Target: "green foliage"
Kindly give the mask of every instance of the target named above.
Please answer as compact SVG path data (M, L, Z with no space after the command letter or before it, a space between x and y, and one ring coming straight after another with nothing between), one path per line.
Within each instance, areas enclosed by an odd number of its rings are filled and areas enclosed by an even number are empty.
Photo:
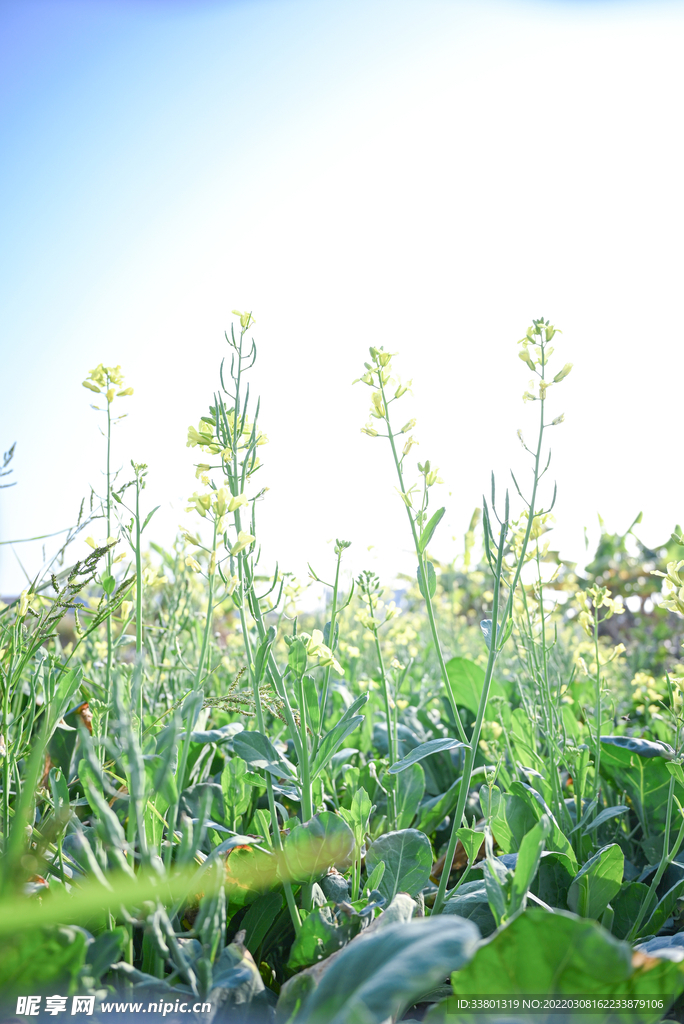
M141 546L155 511L143 508L147 467L135 463L128 483L111 470L113 400L127 395L119 368L98 366L84 383L107 399L105 490L69 535L67 545L86 526L103 535L88 558L53 576L48 570L0 613L0 828L0 988L5 992L113 993L123 986L173 1002L188 993L210 1000L218 1018L244 1011L268 1018L278 997L278 1021L371 1024L402 1014L421 1019L419 1000L434 1004L426 1019L444 1016L443 984L451 972L456 993L672 994L683 987L677 947L683 924L684 869L677 859L684 840L684 683L678 565L684 550L681 536L649 550L632 534L603 534L584 575L550 547L552 494L542 495L547 431L561 421L544 412L570 368L548 370L555 328L539 318L521 341L521 359L538 380L525 397L538 419L529 485L497 499L496 482L471 519L462 557L443 565L428 551L447 510L433 508L439 470L428 460L412 468L413 420L394 428L395 404L407 394L383 348L372 347L362 380L371 390L371 420L363 432L388 444L418 569L395 593L369 570L346 582L347 541L336 540L331 567L310 574L325 590L324 608L302 612L300 582L261 558L261 406L250 398L248 377L257 355L247 312L227 336L229 356L210 404L187 440L198 453L196 492L188 499L194 526L184 528L171 549ZM652 935L648 961L634 944Z

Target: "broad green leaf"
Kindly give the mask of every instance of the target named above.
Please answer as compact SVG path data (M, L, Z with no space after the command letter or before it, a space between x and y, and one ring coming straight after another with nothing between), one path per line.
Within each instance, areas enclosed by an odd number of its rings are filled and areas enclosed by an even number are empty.
M498 786L491 786L491 807L489 800L489 787L483 786L480 790L480 800L485 817L491 817L491 828L499 846L504 853L518 852L525 835L533 828L540 816L529 800L513 794L502 794Z
M346 870L354 849L354 835L342 817L329 810L317 814L307 822L296 826L286 838L284 848L285 865L289 877L293 882L306 883L316 881L324 875L330 866L334 866L339 870Z
M567 894L576 872L576 862L568 858L565 854L555 851L546 851L541 858L537 874L530 888L531 892L548 905L555 908L567 909Z
M428 597L433 598L436 592L436 576L434 566L430 561L426 560L425 564L427 567L427 591L424 577L423 568L419 565L417 569L417 579L421 595L427 601Z
M568 906L581 916L598 919L621 888L624 869L624 855L622 849L616 844L612 844L600 850L585 863L574 879L568 892Z
M449 660L446 664L447 672L457 704L466 708L474 714L477 714L485 679L485 670L467 658L456 657ZM490 696L498 696L505 697L505 692L503 688L497 681L492 679L490 686Z
M409 828L412 823L425 791L425 777L424 772L420 764L414 764L408 770L404 771L398 776L395 786L395 793L397 809L397 824L399 829Z
M294 767L279 754L268 737L257 731L251 731L243 730L234 737L233 748L236 754L252 767L265 770L277 777L282 777L295 781L296 777Z
M575 865L576 857L572 847L541 794L531 786L516 780L509 787L511 795L520 797L528 806L539 820L543 813L547 815L551 823L552 828L547 843L547 848L565 853Z
M519 909L524 908L528 891L537 871L544 848L545 843L552 830L549 818L544 814L537 824L525 836L520 846L513 879L511 884L508 916L515 914Z
M273 924L284 905L284 898L282 894L277 892L270 892L261 896L251 904L240 925L246 931L245 944L250 953L255 956L269 929Z
M601 737L601 772L619 792L626 790L646 837L653 841L653 849L647 851L652 863L660 856L667 809L667 805L671 775L668 769L668 750L665 745L634 740L626 737ZM684 802L684 789L677 780L675 772L675 793L680 802ZM631 746L625 745L617 741L629 741Z
M439 751L452 749L460 747L465 747L465 744L453 738L443 738L439 737L425 742L414 748L407 754L398 761L393 764L388 770L391 774L397 774L419 761Z
M477 926L483 937L487 937L493 933L497 927L495 919L490 908L485 882L481 881L464 882L452 897L446 901L442 913L446 915L453 914L470 920Z
M65 992L75 992L78 975L85 962L87 949L86 936L81 930L73 927L60 926L25 932L4 938L0 946L0 991L4 997L39 992L49 986Z
M446 509L443 507L433 515L426 525L421 534L419 539L418 546L419 552L422 554L430 542L435 531L445 513Z
M350 943L324 974L317 988L310 992L293 1020L293 1024L379 1024L390 1019L398 1020L405 1009L442 982L450 970L459 969L474 955L480 933L472 923L457 917L440 916L390 924Z
M684 987L684 972L681 966L666 960L645 962L640 958L633 959L631 945L616 939L595 922L561 911L550 914L545 911L530 908L479 948L470 963L451 974L455 996L493 995L520 997L533 993L544 996L563 995L610 996L630 998L664 997L667 1005ZM637 1022L635 1010L620 1013L609 1009L605 1015L592 1014L592 1022ZM664 1011L639 1012L639 1024L657 1024ZM452 1012L454 1024L463 1021L454 1000Z
M287 966L289 971L296 971L316 963L342 948L351 938L360 931L363 919L357 914L348 916L342 913L339 922L332 921L330 910L316 908L303 921L300 931L292 945Z
M420 831L409 828L384 834L374 841L366 855L366 868L370 873L381 860L385 863L385 872L378 888L389 904L397 893L406 892L412 896L416 894L427 884L432 866L432 849L428 838Z
M620 892L610 901L614 911L614 916L612 932L617 938L625 939L630 932L641 907L642 902L648 895L649 887L641 882L631 881L622 884Z

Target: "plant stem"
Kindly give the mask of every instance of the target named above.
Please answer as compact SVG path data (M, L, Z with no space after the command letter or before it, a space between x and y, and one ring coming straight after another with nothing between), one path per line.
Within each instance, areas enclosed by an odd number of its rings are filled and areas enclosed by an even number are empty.
M208 582L208 605L201 649L194 685L195 690L199 689L202 679L209 643L213 618L213 609L215 582L218 520L215 516L213 531L212 551L209 569Z
M460 715L456 699L446 667L437 630L432 602L426 582L424 596L430 629L435 650L438 658L441 676L448 695L454 719L462 742L467 743L468 739ZM390 422L389 408L381 378L380 387L384 406L390 444L400 487L401 494L405 494L405 487L400 459L398 455ZM415 549L424 578L427 582L427 574L425 570L426 557L419 549L419 538L414 518L408 505L404 502L414 542Z

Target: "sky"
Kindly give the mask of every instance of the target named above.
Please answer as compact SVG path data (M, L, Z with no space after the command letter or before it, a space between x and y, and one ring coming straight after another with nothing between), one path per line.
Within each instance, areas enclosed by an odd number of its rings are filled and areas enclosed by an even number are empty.
M401 400L406 419L417 417L409 480L419 459L438 465L443 482L433 500L448 510L431 549L445 562L459 556L470 517L495 470L499 491L530 472L515 431L532 436L536 409L521 400L531 375L516 355L531 318L545 316L564 332L555 338L557 369L570 360L574 371L550 394L549 411L566 419L551 431L552 461L548 476L558 484L554 546L580 564L598 536L598 513L611 531L624 531L641 510L639 534L649 545L663 542L683 518L680 461L681 414L677 378L681 357L683 4L610 0L243 0L137 0L5 0L0 7L0 263L0 451L17 442L12 487L0 492L0 541L20 540L66 528L75 520L82 497L103 487L104 443L82 379L96 364L120 365L135 396L119 400L128 415L114 430L114 465L149 464L146 507L161 506L147 532L169 545L180 524L195 527L185 501L197 486L186 432L212 401L233 309L252 310L259 357L250 378L267 435L258 485L271 488L259 510L263 560L306 578L308 561L323 578L332 573L332 538L349 539L348 571L372 568L388 583L416 562L384 441L362 435L371 395L358 383L369 345L384 345L413 391ZM41 566L42 543L0 545L0 595L16 594Z

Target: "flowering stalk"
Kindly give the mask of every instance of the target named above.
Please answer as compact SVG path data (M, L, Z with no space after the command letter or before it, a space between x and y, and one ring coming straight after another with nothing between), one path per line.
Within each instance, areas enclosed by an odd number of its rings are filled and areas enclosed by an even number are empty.
M378 632L382 623L376 618L375 611L381 591L378 577L370 571L365 571L359 577L357 583L360 588L366 602L368 610L363 619L363 623L373 636L377 656L385 708L389 764L393 765L398 759L397 724L391 709L394 703L391 698ZM397 829L396 782L396 777L388 773L387 786L389 823L392 829ZM383 620L386 622L393 616L389 615Z
M106 439L106 483L105 510L107 538L106 573L102 581L107 602L109 601L114 587L112 572L114 562L112 551L115 541L112 535L112 502L114 478L111 469L111 441L113 425L124 418L126 414L112 418L112 404L116 397L127 397L133 395L135 389L123 387L124 380L120 364L114 367L99 365L90 371L82 386L97 394L104 394L106 401L106 409L102 410L99 406L91 406L97 411L106 411L107 420ZM105 736L107 732L109 713L112 701L113 635L111 615L106 618L106 639L107 649L105 667L105 708L101 728L101 737Z

